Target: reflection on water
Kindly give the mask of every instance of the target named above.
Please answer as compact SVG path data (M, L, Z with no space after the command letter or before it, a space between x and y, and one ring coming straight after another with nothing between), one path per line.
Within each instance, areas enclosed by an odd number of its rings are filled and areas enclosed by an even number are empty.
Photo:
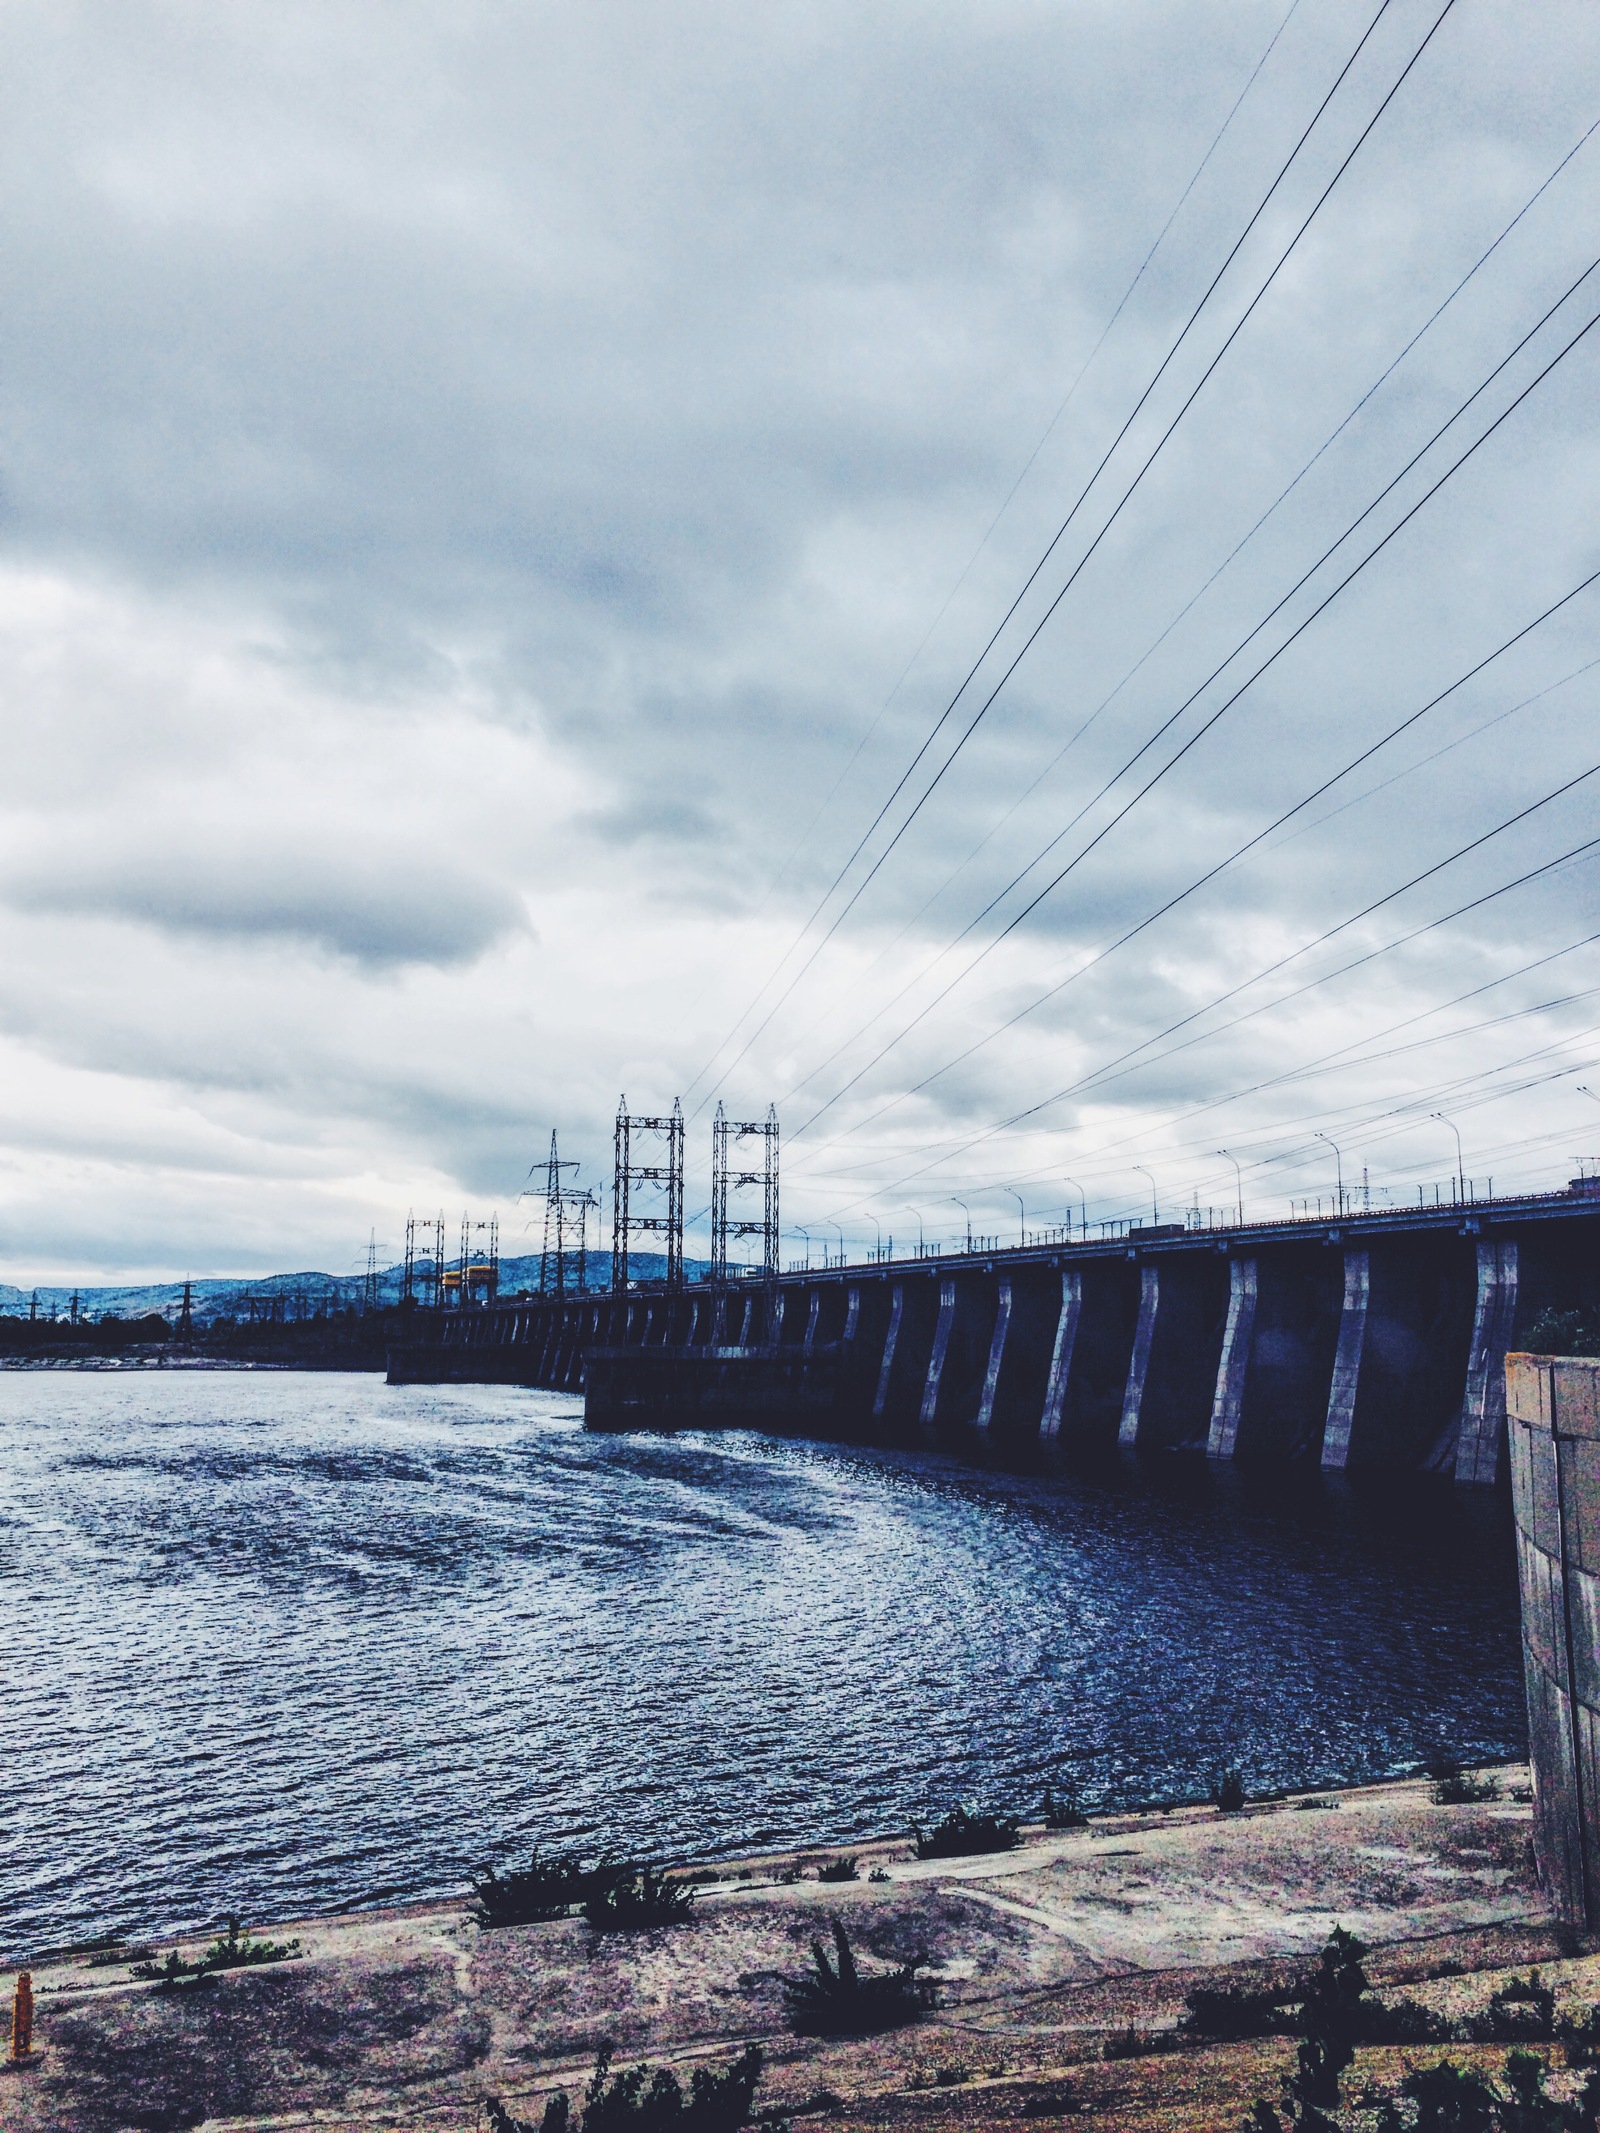
M1432 1483L1284 1484L1174 1458L1138 1474L1011 1475L927 1456L741 1436L589 1437L572 1398L503 1388L389 1388L372 1378L285 1374L24 1374L0 1376L0 1593L10 1650L0 1735L10 1806L0 1879L0 1946L212 1920L226 1907L257 1918L460 1885L465 1866L547 1837L670 1855L896 1830L961 1798L1027 1811L1063 1783L1092 1803L1201 1794L1224 1758L1259 1789L1384 1775L1444 1741L1464 1750L1520 1751L1524 1736L1509 1522L1503 1505Z

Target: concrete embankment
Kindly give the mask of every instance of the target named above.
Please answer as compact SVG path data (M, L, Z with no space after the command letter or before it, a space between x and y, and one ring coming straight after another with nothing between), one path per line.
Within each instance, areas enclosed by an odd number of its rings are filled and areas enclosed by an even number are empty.
M483 1931L460 1899L286 1924L304 1949L300 1960L224 1975L205 1993L164 1995L115 1968L64 1955L36 1963L38 2062L0 2082L0 2128L12 2133L156 2126L468 2129L491 2094L534 2122L556 2088L578 2096L602 2039L626 2062L721 2064L750 2038L763 2042L769 2069L758 2100L849 2129L903 2122L977 2125L1070 2114L1107 2127L1235 2128L1251 2096L1275 2096L1294 2044L1282 2036L1224 2045L1185 2041L1176 2027L1196 1983L1276 1983L1342 1922L1375 1947L1367 1971L1380 1994L1405 1994L1449 2017L1476 2010L1508 1971L1538 1962L1562 2004L1600 2000L1600 1960L1570 1956L1532 1876L1525 1769L1501 1771L1499 1799L1461 1806L1434 1805L1426 1783L1394 1783L1223 1814L1209 1808L1104 1818L1070 1831L1029 1830L1016 1852L920 1863L905 1840L860 1846L857 1882L819 1884L825 1850L705 1867L689 1922L632 1934L596 1934L579 1919ZM785 2020L781 1981L805 1969L811 1941L838 1917L867 1961L929 1957L939 2003L920 2023L879 2038L846 2042L795 2037ZM1397 2080L1404 2056L1385 2046L1360 2053L1354 2079ZM1450 2056L1469 2062L1480 2047L1451 2045Z

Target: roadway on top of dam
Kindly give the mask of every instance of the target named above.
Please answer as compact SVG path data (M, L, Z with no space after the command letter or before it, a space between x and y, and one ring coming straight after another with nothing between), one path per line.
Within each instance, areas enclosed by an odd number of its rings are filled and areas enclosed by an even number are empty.
M1593 1189L1491 1198L1461 1198L1413 1207L1363 1208L1253 1222L1228 1221L1199 1225L1157 1223L1117 1225L1117 1234L1096 1238L1064 1236L1010 1246L991 1240L973 1246L853 1259L830 1259L819 1267L792 1266L776 1277L781 1284L800 1283L829 1275L866 1277L923 1270L991 1272L997 1265L1054 1267L1065 1261L1131 1258L1151 1252L1230 1251L1280 1243L1347 1244L1425 1232L1475 1236L1524 1225L1600 1216L1600 1180L1582 1181ZM730 1281L741 1283L760 1278L746 1269L730 1269ZM662 1283L634 1281L630 1292L655 1291Z

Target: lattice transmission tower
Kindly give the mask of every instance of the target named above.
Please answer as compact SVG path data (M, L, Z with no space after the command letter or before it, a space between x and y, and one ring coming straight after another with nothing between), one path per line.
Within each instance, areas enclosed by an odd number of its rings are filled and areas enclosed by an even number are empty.
M775 1106L770 1106L764 1122L728 1120L719 1101L712 1127L712 1280L718 1284L729 1280L730 1269L729 1242L757 1236L762 1239L761 1277L768 1281L775 1280L779 1270L779 1129ZM761 1218L730 1207L729 1194L756 1186L763 1191ZM743 1167L751 1152L745 1143L760 1140L760 1167Z
M407 1220L401 1304L435 1308L440 1303L444 1271L444 1219L442 1213L435 1219L418 1220L412 1213Z
M544 1198L545 1210L539 1293L563 1296L573 1289L581 1295L587 1288L587 1224L590 1211L598 1211L598 1202L593 1189L562 1185L561 1172L580 1168L576 1160L564 1161L558 1157L557 1134L552 1129L549 1158L543 1168L545 1182L541 1194L536 1188L528 1196Z
M479 1304L491 1305L497 1300L499 1268L497 1215L484 1220L472 1220L464 1211L461 1224L460 1251L457 1267L444 1273L443 1280L447 1301L452 1290L456 1302L463 1307Z
M670 1116L629 1115L625 1096L620 1099L615 1129L613 1205L613 1291L625 1291L629 1286L632 1242L636 1235L657 1234L665 1236L666 1285L679 1288L683 1279L683 1202L684 1124L680 1103L675 1099ZM634 1136L644 1134L658 1137L664 1144L665 1162L643 1163L635 1161ZM650 1204L655 1211L642 1214L635 1211L632 1187L640 1184L654 1187L665 1195L664 1208L658 1198Z

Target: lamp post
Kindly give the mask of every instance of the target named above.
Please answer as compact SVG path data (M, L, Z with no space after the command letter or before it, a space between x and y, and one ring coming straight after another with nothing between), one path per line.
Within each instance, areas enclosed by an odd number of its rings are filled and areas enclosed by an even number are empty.
M1464 1160L1460 1133L1454 1122L1443 1113L1433 1113L1432 1118L1447 1125L1455 1137L1457 1153L1456 1197L1458 1204L1464 1199Z
M903 1211L912 1212L917 1222L919 1243L918 1248L918 1255L920 1259L925 1256L925 1242L922 1217L918 1209L907 1204Z
M1231 1162L1235 1168L1237 1187L1236 1216L1239 1226L1243 1225L1242 1170L1238 1160L1229 1150L1219 1149L1217 1153Z
M1152 1190L1152 1225L1159 1226L1159 1210L1156 1192L1156 1185L1153 1175L1143 1166L1135 1164L1133 1168L1150 1181Z
M1019 1243L1022 1248L1026 1248L1027 1239L1026 1234L1026 1214L1023 1196L1014 1188L1004 1188L1009 1196L1017 1198L1019 1206Z
M1325 1132L1315 1132L1314 1137L1324 1140L1334 1153L1336 1162L1337 1198L1339 1216L1342 1218L1344 1211L1344 1198L1342 1180L1342 1157L1339 1148Z
M797 1222L795 1226L797 1230L804 1237L806 1249L805 1266L809 1271L811 1242L808 1228L804 1225Z
M966 1251L970 1255L973 1249L970 1209L965 1202L951 1195L952 1203L962 1208L966 1221Z
M875 1243L874 1252L875 1260L882 1261L882 1232L881 1225L875 1215L868 1209L866 1218L873 1222L875 1234Z
M830 1218L827 1225L835 1228L839 1236L841 1249L840 1264L841 1268L845 1265L846 1257L846 1246L845 1237L842 1227L837 1221Z
M1086 1196L1082 1187L1075 1179L1068 1177L1063 1180L1068 1187L1077 1189L1080 1195L1081 1237L1087 1242L1087 1223ZM1070 1200L1068 1210L1068 1228L1070 1233Z

